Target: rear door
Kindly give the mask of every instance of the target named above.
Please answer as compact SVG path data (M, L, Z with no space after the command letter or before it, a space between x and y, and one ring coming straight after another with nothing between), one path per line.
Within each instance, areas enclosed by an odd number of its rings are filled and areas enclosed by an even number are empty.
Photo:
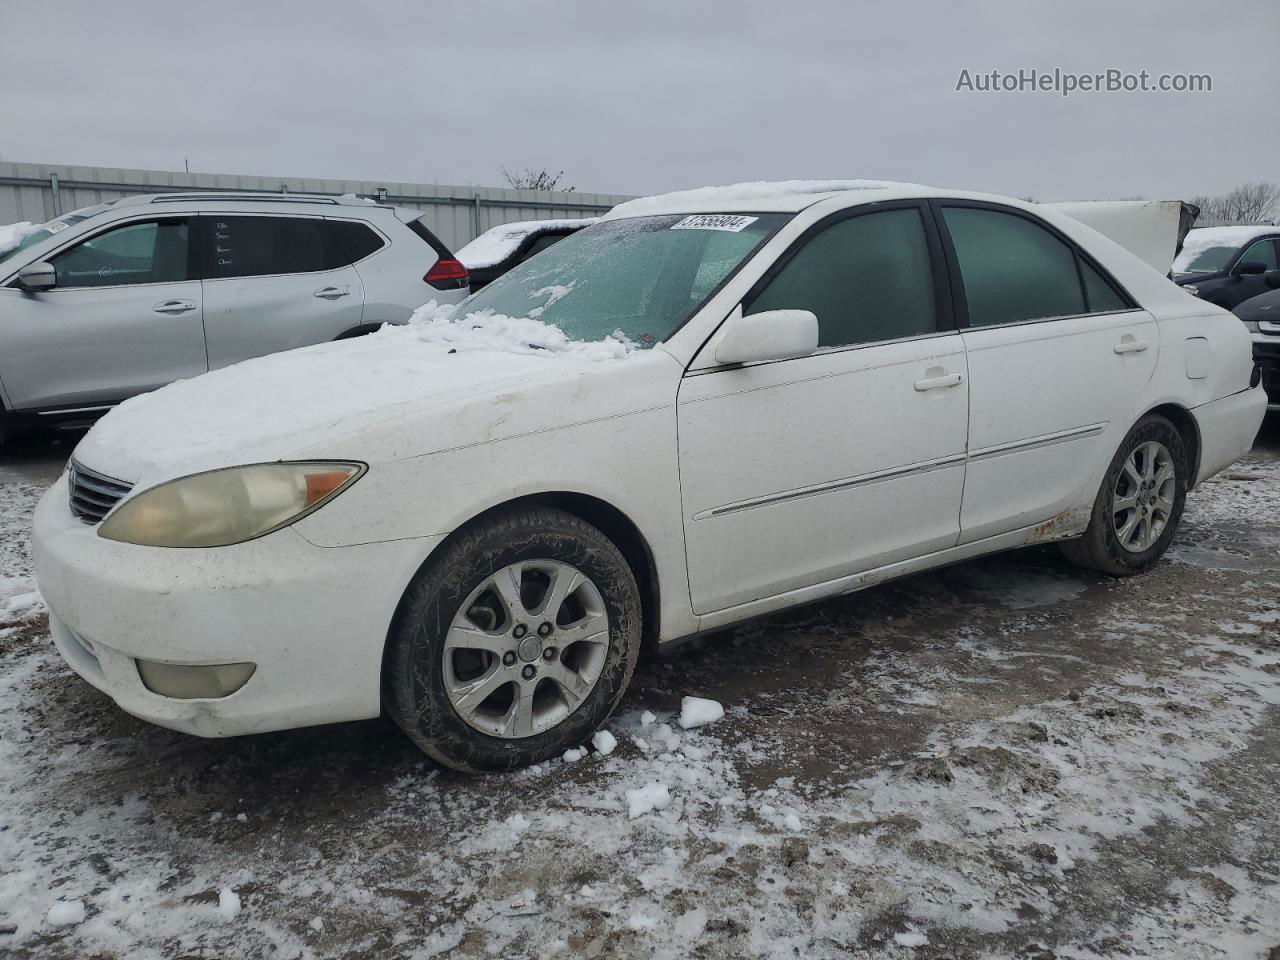
M218 213L199 216L206 252L203 283L204 319L210 370L253 357L335 339L360 328L364 309L364 286L336 231L320 216Z
M961 518L961 542L970 542L1046 521L1077 502L1099 463L1108 460L1133 422L1137 398L1154 371L1159 344L1157 326L1090 257L1042 221L1017 209L979 203L943 200L934 204L947 246L970 373L969 457Z
M195 278L191 220L185 217L151 217L113 224L48 257L58 276L54 289L30 294L13 285L0 290L0 375L14 409L75 409L107 406L178 379L199 375L207 370L203 328L201 282Z

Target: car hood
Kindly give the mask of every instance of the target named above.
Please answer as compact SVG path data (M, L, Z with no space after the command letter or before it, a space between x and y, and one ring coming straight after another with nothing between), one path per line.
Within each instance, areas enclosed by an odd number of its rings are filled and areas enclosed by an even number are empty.
M1232 312L1245 321L1257 322L1268 321L1280 324L1280 290L1275 290L1251 298L1236 306Z
M565 402L584 396L583 383L620 378L632 388L590 390L592 417L604 406L641 404L634 387L645 378L632 368L676 364L665 352L647 350L616 359L586 359L572 356L457 348L420 339L412 327L396 327L356 339L318 345L240 363L127 400L100 420L78 445L73 457L92 470L141 486L224 466L325 456L371 461L415 456L461 444L499 439L512 430L554 425L555 418L581 414L582 406ZM539 390L550 394L536 411L512 417L514 403Z

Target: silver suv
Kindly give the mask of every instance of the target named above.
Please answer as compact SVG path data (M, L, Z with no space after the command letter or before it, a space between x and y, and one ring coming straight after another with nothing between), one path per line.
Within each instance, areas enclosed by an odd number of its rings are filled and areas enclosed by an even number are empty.
M361 198L278 194L188 193L134 196L79 210L43 225L0 258L0 432L28 423L82 425L129 396L259 355L367 333L387 322L405 322L414 308L427 301L455 302L467 295L468 273L421 221L421 211L378 204Z

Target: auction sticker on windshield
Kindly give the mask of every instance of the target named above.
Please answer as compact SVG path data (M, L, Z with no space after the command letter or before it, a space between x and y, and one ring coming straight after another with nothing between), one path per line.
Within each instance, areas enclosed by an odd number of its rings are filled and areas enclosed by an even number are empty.
M758 217L735 215L691 215L672 225L669 229L688 229L717 230L731 232L739 232L756 221Z

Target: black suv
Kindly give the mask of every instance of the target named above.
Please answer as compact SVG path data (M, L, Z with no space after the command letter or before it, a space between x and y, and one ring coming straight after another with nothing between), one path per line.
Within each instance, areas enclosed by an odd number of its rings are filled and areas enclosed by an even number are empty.
M1173 264L1173 280L1207 301L1230 310L1247 300L1268 291L1268 277L1280 278L1280 226L1255 225L1248 226L1209 227L1191 230L1185 238L1182 250Z

